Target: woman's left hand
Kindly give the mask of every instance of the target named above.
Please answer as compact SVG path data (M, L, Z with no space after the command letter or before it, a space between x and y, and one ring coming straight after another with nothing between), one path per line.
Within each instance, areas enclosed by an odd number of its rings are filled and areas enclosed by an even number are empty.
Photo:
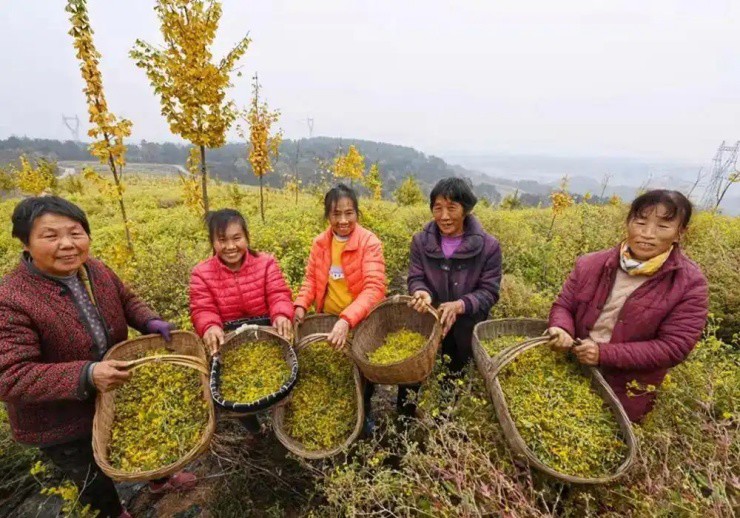
M283 316L278 316L273 323L273 326L280 335L284 338L288 340L292 340L293 328L291 321L287 318Z
M597 343L590 339L583 339L580 345L574 345L572 350L579 362L585 365L592 366L598 365L599 361L599 347Z
M340 318L335 324L332 330L327 339L328 342L337 350L338 350L344 347L348 334L350 327L349 323L345 319Z
M463 300L459 300L451 302L446 302L439 305L438 309L439 319L443 329L443 337L447 334L456 321L458 315L463 314L465 310L465 306Z
M171 342L171 332L175 326L169 323L158 319L154 319L147 322L146 327L147 332L151 334L155 333L159 334L163 337L166 342Z

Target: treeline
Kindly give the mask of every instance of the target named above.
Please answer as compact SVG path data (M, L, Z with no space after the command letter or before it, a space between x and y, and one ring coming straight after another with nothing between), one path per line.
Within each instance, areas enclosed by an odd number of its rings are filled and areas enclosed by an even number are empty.
M409 147L371 141L322 137L284 141L281 145L275 171L265 176L265 184L272 187L282 187L288 179L299 180L304 188L332 180L331 166L334 158L353 144L365 158L366 171L373 164L377 164L382 178L384 197L390 198L405 178L414 175L426 195L437 180L449 176L468 176L464 168L447 164L443 159L425 154ZM86 143L48 139L35 139L23 137L11 137L0 141L0 166L17 162L21 154L36 158L46 158L52 161L92 161ZM510 178L495 178L496 183L514 188L515 192L504 197L493 184L483 181L474 182L476 195L492 204L504 204L509 208L549 206L552 187L535 181ZM209 152L209 170L212 177L225 181L253 185L258 183L247 157L247 149L245 143L229 143ZM128 164L168 164L184 167L190 147L184 144L150 142L143 140L138 144L127 144L127 155ZM591 196L588 201L593 204L608 204L609 197ZM575 201L583 201L583 195L573 194Z
M303 185L317 184L330 177L330 167L334 158L338 153L346 151L350 145L355 145L365 158L367 169L376 162L381 173L384 194L390 195L407 176L414 175L424 190L428 190L439 178L454 175L455 171L442 159L424 154L413 148L371 141L316 137L315 138L294 140L287 139L282 142L275 172L265 176L265 184L275 187L281 187L288 175L299 179ZM58 161L84 161L91 160L86 144L79 142L11 137L0 141L0 165L16 161L21 154ZM257 181L247 159L247 148L245 143L229 143L222 147L209 151L208 165L211 175L222 180L255 185ZM171 164L184 166L188 156L189 146L183 144L150 142L143 140L138 144L127 144L127 160L130 164L143 163ZM501 198L495 188L488 188L484 195L492 202L496 202Z

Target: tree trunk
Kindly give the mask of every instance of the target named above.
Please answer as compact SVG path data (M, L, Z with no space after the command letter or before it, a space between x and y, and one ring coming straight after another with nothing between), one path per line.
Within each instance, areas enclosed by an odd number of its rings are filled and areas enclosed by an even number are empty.
M265 222L264 209L263 187L263 175L259 176L260 192L260 206L261 218L263 223Z
M202 195L204 210L204 215L207 215L209 211L209 202L207 188L207 173L205 155L205 148L202 144L200 147L201 161L201 179Z
M133 257L134 254L134 249L131 237L129 224L123 199L123 191L121 183L121 179L112 156L109 155L109 163L114 179L117 191L117 196L122 217L124 224L127 246Z

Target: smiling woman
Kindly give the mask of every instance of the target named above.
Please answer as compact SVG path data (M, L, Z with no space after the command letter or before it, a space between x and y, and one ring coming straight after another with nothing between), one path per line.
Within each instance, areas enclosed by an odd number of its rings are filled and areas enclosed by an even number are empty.
M692 210L690 201L678 191L654 190L644 194L634 200L627 218L627 239L617 247L583 256L578 259L550 313L551 347L556 350L572 350L580 363L600 367L605 378L619 398L631 420L638 421L651 409L656 395L655 388L661 384L668 370L683 361L697 342L705 325L708 308L707 282L699 267L681 252L680 243L690 221Z
M100 512L100 516L124 516L119 497L111 480L100 471L93 460L91 441L95 391L106 392L122 386L131 376L117 360L100 360L110 347L127 339L129 325L144 333L160 333L169 341L170 328L103 263L89 256L91 233L86 215L80 208L66 200L53 196L27 198L17 205L12 216L12 235L22 242L24 251L19 264L0 284L0 399L6 403L14 439L36 446L80 488L80 500ZM153 482L153 488L171 487L182 482L193 485L194 476L182 473L172 479Z

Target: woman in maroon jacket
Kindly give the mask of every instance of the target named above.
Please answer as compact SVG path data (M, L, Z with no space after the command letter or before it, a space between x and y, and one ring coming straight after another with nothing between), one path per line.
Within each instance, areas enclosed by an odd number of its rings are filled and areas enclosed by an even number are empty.
M113 483L95 464L91 445L94 393L110 391L124 384L131 374L121 368L122 362L113 360L101 361L102 356L112 346L127 339L129 325L144 333L158 333L170 340L170 325L163 321L102 262L89 257L90 227L84 212L74 204L54 196L28 198L17 205L12 216L12 235L22 242L24 250L20 264L0 282L0 398L6 405L13 435L19 442L36 446L80 488L80 500L100 512L101 517L130 516L123 508ZM193 487L195 476L183 472L171 478L150 482L152 492Z
M661 383L669 369L683 361L699 339L706 322L708 307L707 281L698 266L682 253L679 243L690 221L692 210L690 201L678 191L652 190L633 200L627 219L627 239L617 247L579 257L551 311L549 321L552 348L558 350L572 350L580 363L599 367L632 421L638 422L651 410L656 394L655 390Z

